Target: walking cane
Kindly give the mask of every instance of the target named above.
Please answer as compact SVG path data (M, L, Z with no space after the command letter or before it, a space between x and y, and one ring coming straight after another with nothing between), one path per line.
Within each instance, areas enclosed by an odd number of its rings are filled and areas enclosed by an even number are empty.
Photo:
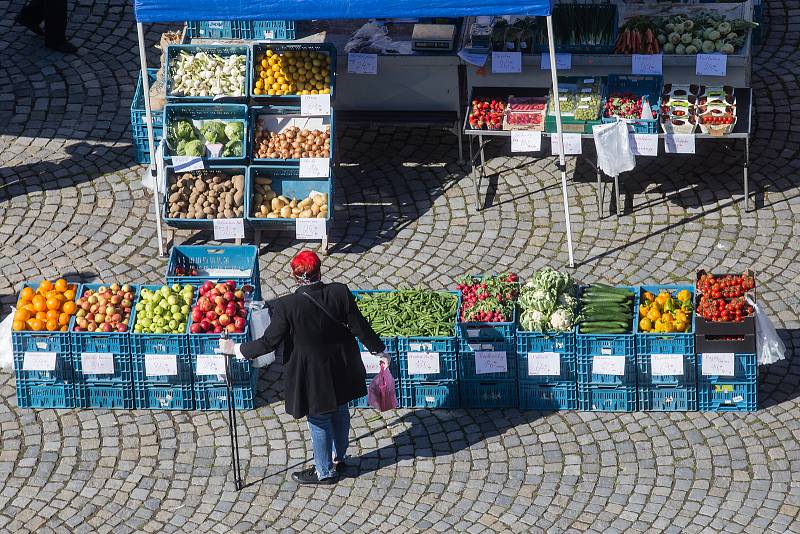
M231 443L232 455L232 465L234 480L236 491L243 489L244 485L240 470L240 461L238 437L238 429L234 399L233 395L232 360L235 356L234 354L222 354L225 359L226 383L227 390L228 422ZM228 339L228 335L227 331L223 331L221 335L221 339Z

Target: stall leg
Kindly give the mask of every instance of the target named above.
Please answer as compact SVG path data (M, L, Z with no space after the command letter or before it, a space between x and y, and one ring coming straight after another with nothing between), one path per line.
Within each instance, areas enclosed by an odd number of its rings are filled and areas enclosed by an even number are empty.
M262 231L260 229L256 229L255 231L254 229L254 239L256 246L260 247L262 235L261 234Z
M329 255L329 241L327 233L323 239L322 238L321 245L321 250L323 255L325 256Z
M456 128L456 133L458 141L458 145L459 157L458 162L460 164L464 162L463 153L463 141L462 130L457 123Z
M743 171L743 176L744 180L743 184L744 196L744 203L745 211L747 212L751 211L749 205L749 174L748 176L749 168L749 137L745 137L745 153Z
M599 218L602 218L603 209L604 191L604 185L602 181L602 176L601 171L599 165L596 165L597 185L597 202L598 214Z
M622 216L622 210L620 204L620 196L619 177L618 175L614 177L614 186L615 190L616 204L617 216Z
M477 208L480 212L481 209L480 194L480 189L482 185L482 181L485 175L485 155L484 144L483 140L482 135L479 135L479 141L480 159L481 161L479 178L476 190L476 196Z

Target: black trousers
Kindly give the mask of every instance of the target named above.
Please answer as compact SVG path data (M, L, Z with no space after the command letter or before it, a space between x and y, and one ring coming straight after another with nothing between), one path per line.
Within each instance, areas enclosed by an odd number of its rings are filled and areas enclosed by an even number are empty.
M65 33L67 21L67 0L30 0L23 8L20 14L21 18L30 24L38 25L44 22L45 40L48 45L55 45L59 44L65 40Z

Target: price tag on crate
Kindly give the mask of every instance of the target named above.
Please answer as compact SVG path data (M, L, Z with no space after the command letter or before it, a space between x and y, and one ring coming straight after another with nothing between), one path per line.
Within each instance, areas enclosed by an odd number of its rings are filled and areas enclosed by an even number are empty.
M324 239L327 234L327 222L325 219L315 218L296 218L296 239L301 240L313 240Z
M177 355L173 354L144 354L145 368L145 377L158 376L178 376L177 363Z
M647 134L633 133L629 135L630 146L634 155L643 156L658 156L658 134Z
M696 75L701 76L718 76L723 77L727 75L727 55L719 53L701 53L696 55Z
M380 372L380 359L378 355L374 355L367 351L362 351L361 354L362 361L366 370L367 374L376 374Z
M664 137L665 153L676 153L695 154L695 136L692 134L665 134Z
M593 374L621 376L625 376L625 356L593 356L592 370Z
M411 351L424 352L429 352L433 351L433 343L423 343L417 342L415 343L409 343L409 348Z
M575 133L562 133L564 141L564 151L565 155L578 155L582 154L582 141L581 134ZM552 155L558 155L559 151L558 149L560 141L557 135L554 134L550 137L551 141L551 149Z
M409 375L417 375L440 374L440 361L438 352L408 352L407 355L408 371Z
M331 107L330 94L322 94L320 95L301 95L301 116L326 116L330 115Z
M300 158L299 167L299 178L317 178L319 177L326 178L330 177L330 160L327 158Z
M82 374L105 375L113 375L115 372L113 353L82 352L81 355Z
M559 376L561 372L561 354L554 352L530 352L527 354L528 372L528 376Z
M541 150L542 131L511 130L511 152L514 153L537 152Z
M28 352L26 351L23 356L23 371L54 371L56 367L56 352Z
M492 52L492 73L522 73L522 57L521 52Z
M481 329L477 328L468 329L470 328L466 329L467 338L474 339L474 338L478 338L480 337Z
M174 172L185 172L204 169L205 165L202 158L194 156L172 156L172 164Z
M377 75L378 59L377 54L353 53L348 53L348 73L353 74Z
M637 75L661 75L663 66L663 54L632 54L632 74Z
M244 218L235 218L233 219L213 219L214 236L214 240L239 239L244 238Z
M734 353L702 353L701 375L706 376L735 376L734 357Z
M673 376L680 376L684 375L684 356L681 354L651 354L651 374L654 376L664 376L668 375Z
M474 353L475 367L475 371L476 375L496 373L504 373L508 372L507 355L506 351L477 351Z
M224 21L209 21L208 20L207 25L209 29L218 30L223 30L224 26Z
M198 354L197 356L196 375L201 376L215 375L223 377L226 375L225 356L221 354Z
M556 69L560 71L563 70L571 70L572 64L572 54L568 53L556 53L555 56ZM548 52L544 52L541 56L541 61L540 66L541 70L550 70L550 56Z

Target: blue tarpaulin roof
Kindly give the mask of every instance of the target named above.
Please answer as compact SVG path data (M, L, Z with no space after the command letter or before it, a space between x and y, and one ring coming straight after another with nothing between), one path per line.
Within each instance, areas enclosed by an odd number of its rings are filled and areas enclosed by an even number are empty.
M189 20L288 20L398 18L453 17L488 15L519 15L542 16L550 14L550 0L333 0L139 0L135 0L135 12L138 22L175 22Z

